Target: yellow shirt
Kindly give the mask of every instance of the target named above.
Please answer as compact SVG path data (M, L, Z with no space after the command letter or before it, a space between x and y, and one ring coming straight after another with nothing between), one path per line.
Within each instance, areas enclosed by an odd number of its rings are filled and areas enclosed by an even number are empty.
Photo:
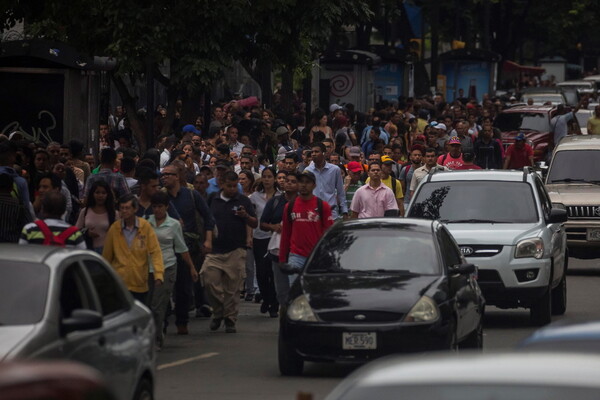
M164 266L161 249L156 235L152 227L149 222L142 218L137 217L138 229L129 247L122 229L122 220L115 221L108 230L102 255L112 266L131 292L143 293L148 291L149 257L151 258L154 268L154 279L163 281Z
M403 199L404 195L403 194L401 182L396 179L396 188L395 195L396 199ZM392 177L391 175L386 179L382 179L381 181L389 188L393 190L392 183ZM370 178L367 178L365 184L367 184L370 182Z
M593 117L589 119L587 124L588 134L600 134L600 117Z

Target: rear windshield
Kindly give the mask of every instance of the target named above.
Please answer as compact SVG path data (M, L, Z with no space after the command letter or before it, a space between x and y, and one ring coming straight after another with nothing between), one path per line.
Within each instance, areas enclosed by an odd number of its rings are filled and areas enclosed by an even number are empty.
M547 115L539 113L500 113L494 121L494 126L503 132L525 130L534 130L544 132L550 132L550 124Z
M49 282L50 271L48 267L42 264L21 262L14 262L2 261L0 264L0 292L2 300L0 303L0 326L19 325L25 325L39 322L42 318L44 314Z
M307 267L306 273L331 273L351 271L363 271L367 272L380 270L421 274L439 274L439 266L436 249L432 234L408 228L396 227L398 228L368 229L358 229L333 232L320 242Z
M555 153L547 179L547 183L583 182L596 183L600 183L600 150L564 150Z
M409 217L432 219L438 219L446 223L534 223L538 221L538 215L535 199L530 185L523 182L482 181L448 181L446 182L430 182L421 186L410 208Z

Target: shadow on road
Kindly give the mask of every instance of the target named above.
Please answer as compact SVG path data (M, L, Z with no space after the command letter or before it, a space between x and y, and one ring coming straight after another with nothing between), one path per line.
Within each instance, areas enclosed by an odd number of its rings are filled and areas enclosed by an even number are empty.
M532 326L530 321L529 310L525 309L509 310L494 309L490 311L486 306L486 310L484 318L484 329L488 328L512 330L516 328L531 328Z

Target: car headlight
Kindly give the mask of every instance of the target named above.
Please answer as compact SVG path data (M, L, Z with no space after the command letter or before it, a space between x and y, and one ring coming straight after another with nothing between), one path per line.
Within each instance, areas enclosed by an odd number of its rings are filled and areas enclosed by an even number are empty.
M293 321L312 322L316 322L317 319L310 306L308 300L305 295L301 295L293 300L289 306L288 305L287 314L288 318Z
M428 322L436 320L439 316L439 311L437 306L433 299L427 296L422 296L419 300L411 309L404 319L404 322Z
M543 242L541 238L532 238L523 240L517 243L515 251L515 258L530 258L530 257L538 259L542 258L544 253L544 246Z

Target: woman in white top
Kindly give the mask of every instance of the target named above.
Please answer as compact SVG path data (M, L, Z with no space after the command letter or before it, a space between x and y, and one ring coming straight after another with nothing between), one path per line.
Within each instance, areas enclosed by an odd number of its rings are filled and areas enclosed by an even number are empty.
M253 241L253 249L256 267L256 277L263 301L261 305L261 313L265 313L269 312L269 316L273 318L278 317L279 304L277 300L274 283L271 258L268 255L268 245L271 237L271 233L263 230L259 227L254 230ZM274 196L278 193L278 186L275 181L276 171L273 167L267 167L262 171L260 182L257 186L257 190L249 197L256 209L256 217L260 220L266 203Z

